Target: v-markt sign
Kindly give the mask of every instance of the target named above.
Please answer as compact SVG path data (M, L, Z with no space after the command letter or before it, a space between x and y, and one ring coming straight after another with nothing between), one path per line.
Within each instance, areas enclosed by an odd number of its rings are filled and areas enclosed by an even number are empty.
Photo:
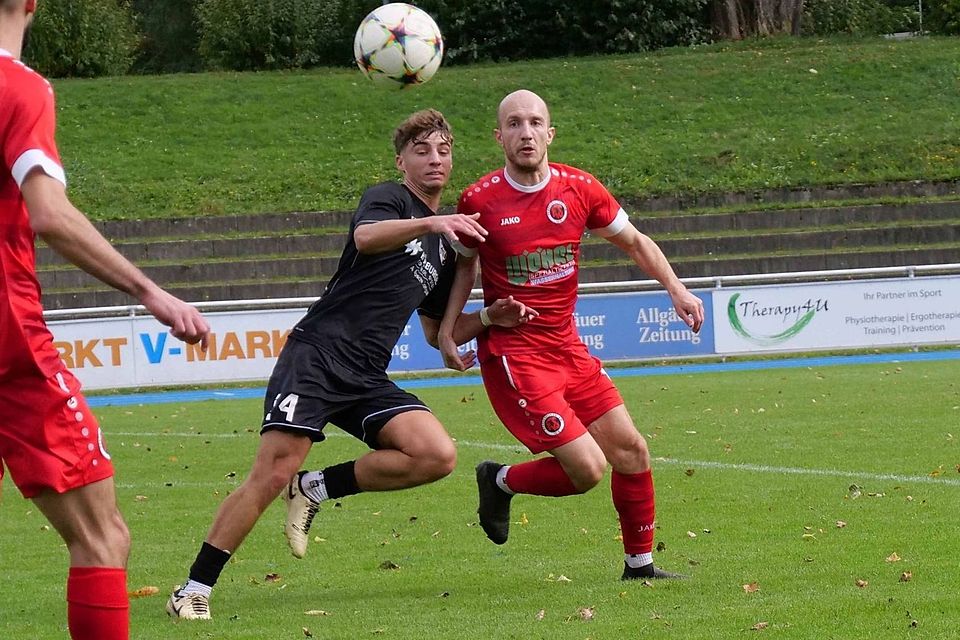
M716 334L716 352L720 354L766 351L814 350L834 348L871 347L922 344L954 344L960 341L960 279L953 277L924 278L768 286L714 291L714 319Z

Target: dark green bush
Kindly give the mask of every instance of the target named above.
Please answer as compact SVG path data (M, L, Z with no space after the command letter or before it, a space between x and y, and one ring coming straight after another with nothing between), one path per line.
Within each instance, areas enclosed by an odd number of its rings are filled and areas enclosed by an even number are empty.
M538 58L583 54L631 52L701 42L709 38L710 26L707 10L708 0L576 0L562 4L545 0L490 0L481 4L464 0L424 0L418 4L437 18L447 44L449 62Z
M201 31L200 54L209 67L239 70L270 69L313 66L338 58L350 59L350 54L336 50L341 39L342 28L337 21L341 11L341 0L200 0L197 10Z
M872 35L919 30L919 14L916 2L902 0L807 0L804 9L803 32L808 35L850 34L859 35Z
M133 0L133 8L138 17L143 34L143 41L134 67L136 71L148 73L164 73L197 71L202 69L203 64L198 51L199 41L199 26L195 10L198 0Z
M937 34L954 35L960 35L960 0L934 0L923 3L925 7L924 24L924 29Z
M126 73L133 63L140 40L140 35L128 0L58 0L39 3L39 9L35 17L28 48L24 53L25 60L38 71L51 77L120 75Z

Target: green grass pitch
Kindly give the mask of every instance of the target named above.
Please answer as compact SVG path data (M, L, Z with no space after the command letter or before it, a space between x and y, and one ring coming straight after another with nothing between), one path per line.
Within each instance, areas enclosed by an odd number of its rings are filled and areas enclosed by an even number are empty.
M282 503L274 503L226 569L212 599L213 621L173 623L162 610L169 590L184 578L220 501L245 476L258 443L259 401L229 401L106 408L98 411L116 465L119 499L134 540L129 566L129 589L156 586L160 594L131 600L133 639L251 638L518 639L742 638L955 639L960 609L955 593L960 554L956 517L960 488L960 362L946 361L617 379L634 418L651 445L658 496L657 563L691 579L650 585L619 582L622 554L608 480L586 495L560 499L517 497L510 541L500 548L487 541L476 523L473 465L488 457L511 463L527 457L498 423L480 386L418 390L458 441L459 465L450 478L410 491L358 495L320 509L307 558L298 561L288 553L282 533ZM65 548L31 503L24 501L6 477L0 507L0 564L6 576L0 599L0 638L65 638ZM307 463L313 469L362 454L363 447L331 427L329 440L315 447Z

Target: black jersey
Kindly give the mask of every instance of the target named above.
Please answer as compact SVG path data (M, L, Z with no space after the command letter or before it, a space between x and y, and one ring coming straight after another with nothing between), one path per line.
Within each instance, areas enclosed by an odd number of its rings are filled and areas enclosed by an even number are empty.
M353 234L358 226L386 220L422 218L436 214L403 185L391 182L370 187L364 194L351 223L348 239L335 274L320 297L293 329L289 337L315 345L343 366L366 375L385 373L394 346L402 334L414 310L436 319L442 318L455 270L455 253L448 241L439 234L426 234L412 240L399 249L370 255L358 253Z

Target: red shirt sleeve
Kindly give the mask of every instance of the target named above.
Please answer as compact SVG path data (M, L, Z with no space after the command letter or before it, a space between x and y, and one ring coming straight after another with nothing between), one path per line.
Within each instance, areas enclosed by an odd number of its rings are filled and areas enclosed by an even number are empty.
M585 179L582 183L585 193L585 199L589 208L589 213L586 223L587 228L601 237L607 237L615 235L622 230L629 220L618 201L609 192L596 178L589 174L585 174Z
M452 244L460 255L474 256L479 245L479 240L468 236L460 237L458 241ZM469 188L462 193L458 202L457 211L458 214L470 215L478 212L477 201L475 197L468 199L466 194L471 190Z
M40 167L50 176L65 183L65 178L55 140L56 117L53 90L47 81L37 74L16 62L7 62L8 66L3 97L2 146L3 162L19 185L33 168Z

